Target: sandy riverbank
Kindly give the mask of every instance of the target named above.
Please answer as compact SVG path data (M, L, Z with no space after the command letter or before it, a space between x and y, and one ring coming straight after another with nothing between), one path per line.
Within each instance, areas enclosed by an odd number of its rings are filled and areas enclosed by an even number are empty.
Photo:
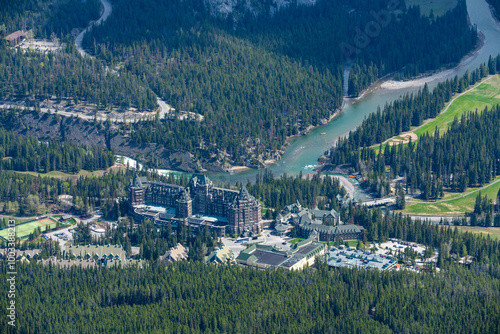
M227 172L231 173L245 171L245 170L249 170L250 168L251 167L243 166L233 166L229 168L228 167Z
M478 32L479 39L478 40L478 44L475 49L465 56L464 57L459 64L450 69L442 70L444 69L439 70L437 73L430 75L423 74L425 75L423 77L412 80L406 81L402 81L386 80L380 79L381 81L378 86L382 89L391 89L396 90L423 86L427 83L440 80L447 77L455 71L457 67L463 66L467 64L473 60L478 51L482 48L484 44L485 36L480 32Z

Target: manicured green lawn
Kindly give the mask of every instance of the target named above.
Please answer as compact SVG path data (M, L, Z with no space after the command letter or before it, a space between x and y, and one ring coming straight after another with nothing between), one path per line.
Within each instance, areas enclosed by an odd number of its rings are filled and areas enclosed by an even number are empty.
M436 127L439 129L441 134L446 131L453 121L456 115L460 120L461 115L469 111L483 111L486 106L489 110L493 106L500 104L500 76L496 75L491 79L481 84L472 91L457 98L445 113L443 113L414 132L419 137L427 132L433 134Z
M414 131L419 137L427 132L432 135L437 127L441 134L447 131L456 116L460 118L465 112L478 110L482 111L487 107L488 109L500 103L500 76L496 75L487 81L480 84L471 91L457 98L446 111L420 128ZM440 203L436 203L429 201L421 201L415 200L419 203L407 203L404 213L419 214L427 214L454 215L473 210L477 193L473 193L462 198L458 198L479 188L470 188L464 193L445 193L445 200L456 198L456 200L452 200ZM495 200L497 193L500 188L500 182L486 188L481 191L483 195L486 194L490 199ZM401 135L394 138L397 139L401 137Z
M483 234L484 236L489 235L493 239L499 240L500 238L500 227L487 227L489 228L483 227L461 226L457 226L458 229L463 232L469 232L479 234ZM443 226L443 228L456 228L452 226L450 227L449 227Z
M473 211L476 198L479 192L470 193L470 192L479 188L470 188L465 192L470 194L461 198L454 199L453 198L461 196L465 193L447 193L444 199L451 199L453 200L440 203L427 202L423 201L419 201L416 203L406 202L406 209L402 212L406 213L417 214L426 214L430 215L437 214L441 215L442 214L456 215L461 213ZM486 195L495 202L497 194L500 189L500 181L481 190L482 196ZM494 180L500 180L499 176Z
M292 245L304 240L306 239L303 238L296 238L291 240L288 242L292 244Z
M440 130L440 134L445 133L456 117L460 118L465 112L477 110L481 112L487 106L489 110L493 106L500 104L500 76L496 75L487 81L479 85L472 91L463 95L456 99L448 109L443 113L438 115L436 118L429 121L424 125L413 132L419 137L427 132L432 135L434 134L436 127ZM405 134L401 134L390 139L387 141L400 141L405 139ZM377 155L380 147L380 143L372 146ZM387 144L383 144L383 150Z
M346 242L348 245L348 247L357 247L358 243L358 240L352 240L348 241L345 241L340 244L345 245ZM336 243L334 242L329 242L327 243L329 247L335 246Z
M103 171L104 170L102 170L91 172L84 170L80 170L80 172L75 174L71 174L59 171L51 171L47 173L29 172L23 172L15 171L18 173L23 174L27 174L35 176L46 176L54 178L64 179L71 178L77 178L81 176L98 176L102 175Z

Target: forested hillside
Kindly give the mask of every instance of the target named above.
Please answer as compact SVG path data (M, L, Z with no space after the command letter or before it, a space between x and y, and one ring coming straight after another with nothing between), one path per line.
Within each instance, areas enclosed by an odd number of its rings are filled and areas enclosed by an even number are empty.
M376 37L356 58L351 74L349 84L349 94L356 96L370 84L380 77L388 73L396 72L396 79L407 79L422 73L439 69L444 65L458 63L463 56L473 49L477 42L477 30L469 28L467 9L465 1L459 1L457 7L443 16L435 18L421 16L419 7L411 7L403 17L381 31L380 36ZM416 30L426 33L416 34ZM451 38L442 38L447 35Z
M337 144L330 152L332 164L350 164L367 178L367 184L381 196L386 194L389 180L399 176L406 176L409 191L421 190L424 199L442 197L443 186L452 191L464 191L467 187L482 185L492 180L499 172L497 164L498 154L495 143L497 135L498 115L498 108L479 114L472 112L454 121L447 133L439 135L439 130L433 135L425 135L420 138L417 146L413 144L387 147L376 155L374 150L369 147L408 130L413 126L420 126L425 119L436 117L443 108L446 102L450 100L454 93L460 93L487 75L497 73L500 68L500 56L489 60L488 64L484 64L475 71L440 84L430 93L427 86L414 95L408 95L388 105L367 117L360 126ZM390 166L390 172L386 176L386 165Z
M91 20L95 20L99 17L102 6L100 0L88 0L84 1L72 0L18 0L14 1L10 0L0 0L0 36L4 34L9 34L17 30L33 30L34 35L41 38L62 37L70 33L72 29L86 27Z
M468 27L465 3L461 1L455 10L439 18L421 17L418 9L391 8L389 22L370 43L353 54L346 51L347 45L354 46L356 39L356 27L363 27L375 18L369 13L387 10L385 1L358 1L347 4L343 1L319 1L313 6L291 6L276 13L271 18L266 11L255 17L251 14L234 16L230 14L227 18L212 17L202 0L176 1L134 1L116 0L113 5L113 15L85 36L84 43L88 51L107 61L110 66L123 62L124 69L144 79L155 93L178 109L196 112L205 116L201 124L181 125L191 129L192 137L188 139L168 121L155 124L141 124L132 137L139 143L159 143L168 148L188 150L196 156L204 155L233 164L252 164L254 160L264 161L285 144L285 138L307 130L308 126L322 124L342 103L342 69L347 57L355 62L351 83L353 94L357 94L370 83L386 73L402 70L402 76L410 76L456 62L474 47L477 38L475 30ZM392 52L397 44L399 52Z
M119 75L111 71L108 71L102 62L87 58L80 57L73 44L72 39L65 39L66 48L61 52L44 54L39 52L15 50L0 44L0 96L4 99L30 98L39 101L54 98L58 101L63 100L75 105L81 102L103 108L109 108L116 106L126 109L133 106L140 110L153 109L157 105L156 96L146 84L135 75L125 72Z
M106 217L115 214L110 211L120 209L113 206L116 198L126 196L128 183L133 175L131 171L121 172L110 172L98 177L92 176L83 176L76 178L56 178L40 174L36 176L10 171L0 170L0 201L3 205L3 214L11 215L30 216L45 213L49 205L58 203L58 196L64 194L73 196L75 202L80 208L83 214L91 208L101 206Z
M0 0L0 37L18 30L23 30L30 36L60 42L61 50L51 53L8 48L4 40L0 40L0 98L10 101L28 99L36 103L48 99L56 98L57 102L64 101L75 105L82 103L88 107L108 108L117 107L125 109L134 107L141 111L154 109L157 105L156 96L152 91L140 78L125 71L120 73L104 65L101 61L81 57L74 46L74 38L69 34L87 26L99 17L102 5L99 0L80 1L76 0L59 0L50 2L43 0L32 0L8 1Z
M41 142L35 137L21 137L16 133L3 130L0 130L0 169L5 170L27 171L40 172L60 171L72 173L77 173L82 169L92 171L100 169L105 169L113 165L115 158L113 152L108 151L97 147L82 147L70 142L63 142L53 141Z
M98 59L82 58L74 48L69 32L82 26L84 19L93 20L98 12L96 0L84 2L64 1L49 4L41 0L24 0L18 4L6 6L10 26L21 27L27 20L31 21L36 36L60 36L64 49L54 54L15 51L0 47L0 96L9 99L30 99L34 104L45 99L66 103L67 108L84 105L89 108L150 110L156 108L156 95L179 110L195 112L204 116L203 122L181 122L171 119L143 122L127 127L132 145L158 145L169 151L189 152L195 161L214 165L219 171L232 165L261 166L265 160L279 159L281 150L290 136L304 133L313 126L325 123L342 104L343 65L347 61L354 63L349 82L350 92L356 95L379 77L395 71L405 78L458 61L476 45L476 30L468 26L465 2L461 0L455 9L439 18L421 16L418 9L387 5L385 1L358 0L353 2L319 0L312 6L291 5L276 12L263 5L255 14L246 11L243 7L226 17L212 16L203 0L147 1L117 0L113 2L113 14L104 22L85 35L84 46ZM368 43L359 44L360 29L370 36ZM379 31L370 32L368 22L379 21Z

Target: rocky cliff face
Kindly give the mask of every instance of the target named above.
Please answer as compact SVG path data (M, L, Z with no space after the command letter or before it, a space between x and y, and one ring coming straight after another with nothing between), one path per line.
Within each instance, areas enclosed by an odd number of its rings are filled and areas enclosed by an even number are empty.
M107 134L103 124L97 124L77 118L62 117L55 114L46 114L36 115L32 113L24 113L19 116L19 124L12 130L22 135L30 135L35 136L43 140L52 139L59 140L63 139L88 146L94 146L106 148L114 150L116 154L136 158L139 154L143 161L151 162L153 158L156 162L159 169L170 169L183 171L192 173L199 172L203 170L202 164L196 160L194 156L189 152L169 150L157 144L148 144L138 145L130 141L127 135L123 135L116 129ZM222 168L207 162L207 170L223 171Z
M315 4L317 0L204 0L212 15L220 15L226 17L230 14L243 14L248 11L254 15L269 13L272 15L277 11L284 7L287 7L291 5L304 5L309 6Z

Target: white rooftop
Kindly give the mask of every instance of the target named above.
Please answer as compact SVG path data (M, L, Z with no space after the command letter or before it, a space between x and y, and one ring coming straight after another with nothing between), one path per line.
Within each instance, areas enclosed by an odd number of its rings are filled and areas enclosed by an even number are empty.
M158 206L148 205L135 205L134 208L139 209L144 209L155 212L164 213L170 213L175 214L175 210L174 208Z

